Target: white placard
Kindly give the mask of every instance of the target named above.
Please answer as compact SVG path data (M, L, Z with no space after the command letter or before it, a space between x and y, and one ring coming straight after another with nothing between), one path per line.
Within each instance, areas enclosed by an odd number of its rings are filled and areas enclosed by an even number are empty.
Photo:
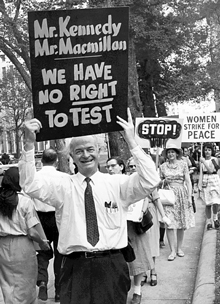
M183 124L183 128L182 141L185 142L219 142L220 140L220 113L214 113L204 114L200 113L202 114L192 115L188 115L184 116Z
M135 222L139 222L142 214L141 215L142 211L144 200L141 200L135 203L130 205L128 209L127 216L127 220Z
M182 134L182 129L183 119L162 117L161 118L149 117L137 117L135 125L135 138L138 144L143 148L152 148L157 147L164 148L168 145L174 144L177 148L181 148Z

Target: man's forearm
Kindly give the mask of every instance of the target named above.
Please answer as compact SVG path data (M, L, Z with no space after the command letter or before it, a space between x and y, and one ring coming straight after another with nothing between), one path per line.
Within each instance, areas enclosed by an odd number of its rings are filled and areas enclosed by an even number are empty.
M131 140L126 140L127 144L129 148L129 150L131 150L138 146L137 142L133 139L129 139Z
M34 149L34 142L26 141L24 146L24 150L26 151L30 151L30 150Z
M20 185L25 192L26 192L26 190L33 181L33 180L35 173L36 167L35 169L34 152L34 148L30 149L31 144L30 146L28 143L28 146L22 152L21 157L18 163L19 172L20 178ZM25 150L28 148L30 150Z

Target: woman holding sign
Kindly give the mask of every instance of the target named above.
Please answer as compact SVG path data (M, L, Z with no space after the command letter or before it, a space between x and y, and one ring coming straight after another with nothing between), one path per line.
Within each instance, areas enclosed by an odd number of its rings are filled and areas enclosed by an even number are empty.
M167 227L166 231L171 253L168 258L168 261L173 261L176 257L177 254L180 257L184 257L184 252L182 251L182 247L184 236L184 232L185 230L195 226L195 221L191 197L192 189L188 168L186 162L180 159L183 150L177 148L175 145L171 145L166 148L165 153L167 161L160 166L161 172L161 178L165 181L166 187L171 189L174 191L176 200L174 206L164 206L165 213L167 217L171 220L171 224ZM175 238L174 229L178 230L177 231L177 252L175 246Z
M200 158L201 165L200 174L199 187L199 191L201 199L205 202L206 206L207 229L212 229L212 224L211 215L213 210L213 216L214 226L217 230L220 225L217 214L218 212L218 207L220 203L220 182L219 177L217 173L220 167L217 165L218 161L214 156L214 147L210 144L206 143L203 147L203 155L205 156ZM211 211L212 205L213 209Z

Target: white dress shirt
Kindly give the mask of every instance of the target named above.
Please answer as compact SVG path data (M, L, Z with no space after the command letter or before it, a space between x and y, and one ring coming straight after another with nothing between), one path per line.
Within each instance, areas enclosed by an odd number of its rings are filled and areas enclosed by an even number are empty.
M50 212L55 211L55 208L52 206L48 204L46 204L37 199L35 199L33 200L36 211L45 212ZM36 175L42 176L42 175L46 177L50 178L50 176L56 174L56 168L53 166L44 166L40 169L42 170L37 171Z
M39 177L36 173L34 161L34 149L26 152L22 151L22 157L19 163L20 179L20 184L24 191L32 197L48 203L56 208L56 213L60 214L61 220L59 230L59 234L58 249L61 254L69 254L75 251L92 251L114 249L119 249L127 246L127 209L129 205L144 198L159 184L160 180L153 161L141 148L137 146L130 151L134 157L138 172L131 175L109 175L98 171L91 177L91 184L95 203L100 237L98 242L94 248L87 240L86 233L86 224L84 202L84 193L86 186L85 178L82 174L53 176L49 178L43 176Z
M50 165L51 166L43 166L40 170L36 172L36 175L40 177L41 179L42 175L44 178L49 178L49 180L52 176L54 177L63 175L67 175L67 173L57 171L55 167ZM37 199L33 199L34 204L35 208L36 211L45 212L54 212L56 211L55 207L51 206L52 205L48 203L50 202L46 202L46 204L43 202ZM61 218L61 214L60 212L56 213L58 212L55 213L56 222L58 229L59 230Z

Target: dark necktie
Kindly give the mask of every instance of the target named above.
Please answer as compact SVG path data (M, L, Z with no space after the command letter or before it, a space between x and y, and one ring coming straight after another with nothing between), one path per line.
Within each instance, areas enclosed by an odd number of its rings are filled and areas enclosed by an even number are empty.
M85 211L86 219L87 235L87 239L88 241L93 247L98 243L99 239L99 234L97 220L96 212L95 207L94 200L92 192L92 188L90 184L91 179L88 177L84 179L87 183L87 187L86 187L84 196L85 202Z

